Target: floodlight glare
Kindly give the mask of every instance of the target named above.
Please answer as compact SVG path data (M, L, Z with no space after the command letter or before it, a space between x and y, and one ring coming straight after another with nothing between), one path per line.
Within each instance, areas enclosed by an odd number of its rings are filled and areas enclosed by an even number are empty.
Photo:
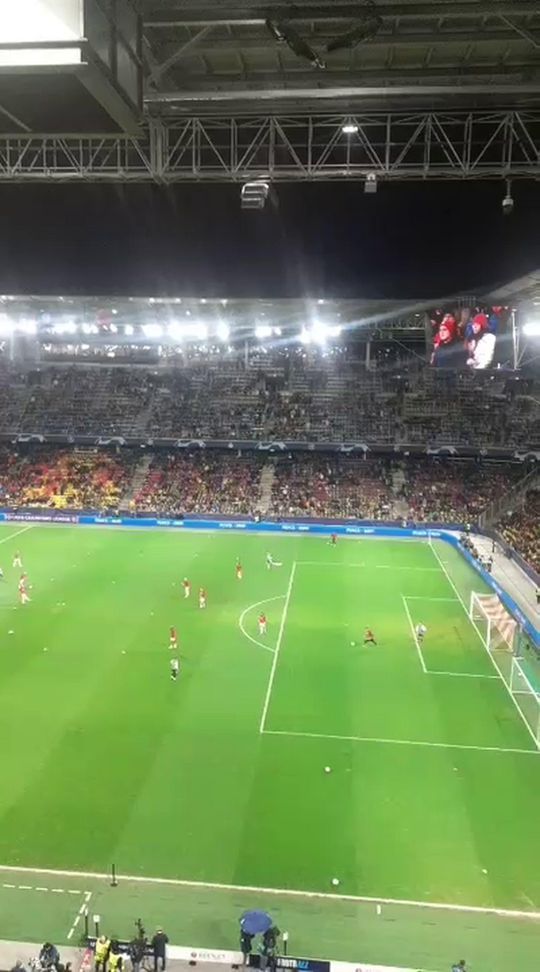
M158 324L148 324L143 326L143 331L146 337L153 338L160 338L162 335L162 327Z
M525 336L530 337L540 337L540 319L536 320L527 321L523 326L523 332Z
M17 326L17 330L22 333L28 335L35 335L37 332L37 325L35 321L28 319L24 319L19 322Z
M303 328L299 336L300 343L307 345L311 343L313 339L312 335L307 329Z
M217 327L216 332L219 339L224 342L228 342L230 335L230 329L229 325L224 322L220 322Z
M358 133L359 129L358 125L352 122L348 122L342 126L342 130L343 134L349 135Z
M170 323L168 326L168 335L175 340L181 340L185 333L185 327L180 324L176 323Z
M268 325L257 325L255 329L255 335L258 340L263 340L272 336L272 327Z

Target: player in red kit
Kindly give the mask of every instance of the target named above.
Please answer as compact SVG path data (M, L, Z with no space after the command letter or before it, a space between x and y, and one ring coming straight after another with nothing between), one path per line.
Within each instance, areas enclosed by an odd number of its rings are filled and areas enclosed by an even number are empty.
M236 576L238 580L242 580L243 576L243 568L241 562L237 559L235 571L236 569Z
M199 590L199 609L205 609L207 605L207 596L206 591L202 586Z
M261 635L265 635L267 631L267 619L265 614L261 613L258 618L259 634Z
M366 628L365 631L363 644L370 644L377 645L374 634L370 628Z
M177 632L175 627L171 626L170 629L170 639L169 648L176 650L178 646Z
M183 578L185 579L182 581L182 585L184 592L184 598L188 598L190 596L191 592L191 584L187 578Z
M27 589L24 575L19 582L18 589L20 601L23 605L30 602Z

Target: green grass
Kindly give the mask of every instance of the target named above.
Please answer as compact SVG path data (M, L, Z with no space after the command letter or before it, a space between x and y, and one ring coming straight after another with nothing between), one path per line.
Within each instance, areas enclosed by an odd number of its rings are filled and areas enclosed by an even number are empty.
M0 587L0 750L4 785L0 789L0 864L108 873L112 862L123 875L488 907L540 911L540 841L536 824L540 818L540 758L453 588L428 544L411 542L343 541L335 549L320 538L36 527L18 535L15 526L0 528L0 562L7 577ZM375 929L369 957L361 949L370 941L357 910L340 945L332 937L355 910L371 906L329 899L270 898L303 928L311 908L319 916L310 932L311 952L359 960L399 960ZM203 889L123 884L152 916L169 894L188 895L182 920L170 903L170 932L183 944L224 946L216 919L198 905ZM438 966L428 939L412 917L404 920L394 950L415 965ZM484 589L459 553L441 543L436 550L466 604L472 589ZM14 551L20 548L33 588L30 606L17 606L17 573L11 566ZM169 680L168 628L177 625L182 663L179 683ZM256 621L260 601L269 617L268 647L278 647L277 656L249 640L239 626L258 641ZM444 937L445 922L460 921L459 913L410 909ZM422 651L428 673L424 672L411 633L405 604L414 624L422 620L429 629ZM487 954L498 937L492 931L481 934L474 948ZM184 941L186 908L202 941ZM378 647L362 646L363 626L371 625L379 641ZM196 588L202 583L209 590L206 613L197 609ZM70 878L96 895L105 893L103 882ZM180 580L189 575L195 588L191 600L183 601ZM109 914L124 915L126 905L106 895ZM268 549L284 564L269 573L264 560ZM234 566L239 555L244 565L244 581L236 581ZM464 915L460 935L481 919ZM489 969L505 951L497 946Z

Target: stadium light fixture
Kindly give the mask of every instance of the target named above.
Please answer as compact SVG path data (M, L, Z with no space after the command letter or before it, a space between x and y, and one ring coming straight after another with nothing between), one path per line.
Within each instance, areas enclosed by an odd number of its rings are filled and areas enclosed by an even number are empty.
M169 323L167 331L168 335L175 340L182 340L185 334L185 328L183 325L176 323Z
M257 325L255 329L255 335L258 340L263 340L272 336L272 327L268 325Z
M523 326L523 332L526 337L540 337L540 319L536 320L531 320L526 322Z
M22 319L17 325L17 330L21 333L28 335L35 335L37 332L37 325L35 321L30 319Z
M143 326L143 332L146 337L153 338L160 338L163 332L162 327L158 324L148 324Z
M359 130L359 126L351 121L346 123L342 127L342 133L348 135L357 134Z
M217 327L216 332L218 338L223 342L228 342L230 335L230 328L228 324L224 322L220 322Z

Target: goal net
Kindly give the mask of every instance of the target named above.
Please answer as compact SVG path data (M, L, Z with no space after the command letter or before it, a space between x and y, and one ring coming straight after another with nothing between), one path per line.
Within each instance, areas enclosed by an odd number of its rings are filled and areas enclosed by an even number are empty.
M536 743L540 747L540 671L535 668L535 657L523 636L521 630L516 621L505 608L497 596L472 592L469 609L469 616L513 698Z

